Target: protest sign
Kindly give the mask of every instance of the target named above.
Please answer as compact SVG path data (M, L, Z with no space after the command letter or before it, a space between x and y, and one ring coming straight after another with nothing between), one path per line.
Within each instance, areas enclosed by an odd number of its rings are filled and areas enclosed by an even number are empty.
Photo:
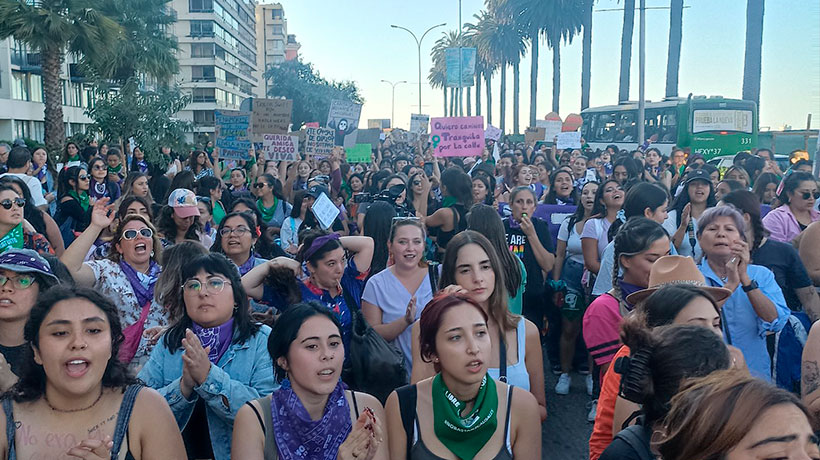
M336 218L340 213L340 211L332 202L325 193L322 193L314 202L311 208L322 229L327 229L331 227Z
M369 144L373 148L378 148L380 140L379 138L382 133L381 129L377 128L371 128L364 130L359 130L357 136L357 144Z
M305 131L305 154L314 158L320 159L325 158L330 155L334 146L334 130L327 128L307 128Z
M319 122L307 122L309 123L305 123L305 127L308 128L319 128L320 126Z
M528 127L525 131L525 142L528 144L534 144L535 142L544 140L545 128L532 127Z
M326 127L330 128L334 130L334 145L343 146L347 148L352 147L356 142L356 137L362 105L345 100L332 100L330 106L327 123Z
M397 128L390 131L390 137L393 143L405 143L409 141L408 136L408 132L402 129Z
M545 139L538 139L547 141L551 143L555 137L562 131L562 125L563 125L561 120L536 120L536 127L545 129Z
M372 149L370 144L356 144L354 147L345 149L347 163L370 163L372 160Z
M215 113L215 146L218 150L218 158L226 160L249 160L251 157L250 150L252 146L249 133L249 128L251 116L251 112L225 111L217 111Z
M253 141L257 142L264 141L264 134L282 134L287 133L290 126L293 101L284 99L260 99L254 98L252 103L251 132Z
M410 128L410 132L416 135L427 134L428 132L428 126L430 118L429 115L423 114L411 114Z
M580 131L572 131L570 132L564 132L558 133L557 137L556 148L560 150L563 149L576 149L581 148L581 135Z
M498 128L492 125L488 124L485 130L485 138L489 140L498 141L502 135L502 131Z
M299 140L298 136L294 136L283 134L265 134L263 137L263 145L262 149L266 160L283 161L294 161L298 159L298 152Z
M446 83L446 87L469 87L474 86L475 69L476 59L476 48L449 48L445 49ZM459 49L461 50L461 58L459 61Z
M439 157L446 156L478 156L483 153L484 145L484 120L482 116L474 117L447 117L431 119L431 139L434 150L434 155Z

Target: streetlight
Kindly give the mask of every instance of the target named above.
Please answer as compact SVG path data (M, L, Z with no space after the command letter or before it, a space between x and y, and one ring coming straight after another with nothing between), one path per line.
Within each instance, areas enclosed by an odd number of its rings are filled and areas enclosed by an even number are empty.
M422 34L421 39L418 39L414 33L410 30L404 27L395 25L391 25L391 28L399 29L404 30L409 33L413 37L417 44L418 52L418 60L419 102L418 113L421 114L422 101L421 97L422 85L422 78L421 55L421 43L428 32L429 32L435 28L445 26L447 23L442 23L431 27Z
M390 84L392 88L391 105L391 128L395 128L394 119L394 113L395 93L395 88L398 84L405 83L409 83L406 81L398 81L394 83L390 81L382 79L381 82Z

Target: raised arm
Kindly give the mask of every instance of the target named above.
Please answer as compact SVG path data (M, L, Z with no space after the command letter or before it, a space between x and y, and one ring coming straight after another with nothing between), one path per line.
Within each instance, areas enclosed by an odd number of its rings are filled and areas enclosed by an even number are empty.
M96 280L92 269L83 262L86 256L102 230L110 226L114 219L114 214L113 205L108 205L109 197L104 197L96 202L93 207L91 215L91 222L84 232L77 237L74 241L64 252L60 259L66 266L77 284L88 287L93 286Z
M265 279L273 268L280 267L287 267L294 271L297 277L299 276L301 267L298 261L282 256L273 259L263 264L258 265L242 276L242 284L247 294L256 300L260 300L263 296Z
M345 249L354 254L353 258L357 268L361 273L368 271L370 268L374 251L374 241L371 237L361 236L345 236L340 238L340 242Z

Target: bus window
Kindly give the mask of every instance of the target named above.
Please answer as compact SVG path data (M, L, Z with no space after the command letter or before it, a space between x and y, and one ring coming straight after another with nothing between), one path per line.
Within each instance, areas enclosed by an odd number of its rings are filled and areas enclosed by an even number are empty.
M659 142L666 143L677 143L677 116L675 108L663 109L661 124L661 135L659 135Z
M615 130L615 115L610 113L599 113L594 115L592 127L593 140L600 142L609 142L613 141Z
M616 142L636 142L636 114L633 112L623 112L619 114L617 130L615 137Z
M645 117L645 128L644 126L645 139L649 139L653 143L658 143L662 137L662 134L660 129L661 115L658 110L647 110Z

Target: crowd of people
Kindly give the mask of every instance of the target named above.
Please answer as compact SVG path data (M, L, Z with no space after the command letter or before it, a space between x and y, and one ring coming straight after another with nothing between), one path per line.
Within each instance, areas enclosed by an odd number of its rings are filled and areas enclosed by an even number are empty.
M275 162L252 150L248 160L222 160L210 143L190 152L147 152L94 142L82 146L69 141L57 162L40 147L0 144L0 388L2 399L0 458L171 459L515 459L570 458L560 452L542 452L541 435L549 400L577 391L572 378L583 380L590 424L589 459L686 460L769 458L820 458L815 430L820 429L820 328L811 326L820 318L820 191L810 163L801 159L782 172L768 149L740 152L726 171L707 163L701 155L676 148L668 158L655 147L629 151L617 148L557 150L547 145L488 141L482 156L434 158L429 143L397 140L388 134L367 163L348 163L340 146L327 156ZM556 386L545 387L545 371L557 375Z

